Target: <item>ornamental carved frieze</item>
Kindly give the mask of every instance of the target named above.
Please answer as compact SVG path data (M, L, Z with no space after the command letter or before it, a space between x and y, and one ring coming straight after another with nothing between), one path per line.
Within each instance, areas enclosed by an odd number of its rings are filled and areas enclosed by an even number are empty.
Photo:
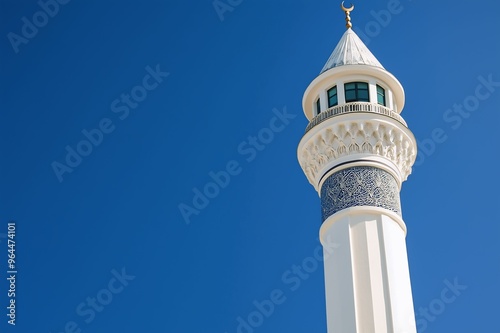
M387 159L397 166L402 177L401 181L405 181L411 172L411 168L416 158L416 144L413 137L399 126L373 119L348 121L324 123L319 130L312 129L308 138L304 137L299 147L298 156L300 164L310 183L314 186L318 186L317 177L319 172L323 173L329 170L323 170L325 165L330 165L336 160L346 156L360 154L377 156Z
M321 196L322 218L324 222L330 216L341 210L351 207L360 206L370 206L382 208L390 210L401 216L401 207L399 193L399 188L396 180L391 174L381 169L374 167L358 166L341 170L329 176L322 185L321 190Z

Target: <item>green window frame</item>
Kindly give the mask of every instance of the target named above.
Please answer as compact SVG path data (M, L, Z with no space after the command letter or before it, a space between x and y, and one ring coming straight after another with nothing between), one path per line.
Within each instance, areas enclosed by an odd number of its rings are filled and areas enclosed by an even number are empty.
M319 97L316 102L316 110L317 114L320 114L321 110L321 106L320 99Z
M359 101L364 102L369 102L369 88L368 83L364 82L350 82L345 84L345 99L346 103Z
M337 90L337 86L334 86L327 91L328 101L328 108L338 105L338 99Z
M385 93L385 89L378 85L376 86L377 90L377 100L378 104L383 105L381 106L386 106L386 100Z

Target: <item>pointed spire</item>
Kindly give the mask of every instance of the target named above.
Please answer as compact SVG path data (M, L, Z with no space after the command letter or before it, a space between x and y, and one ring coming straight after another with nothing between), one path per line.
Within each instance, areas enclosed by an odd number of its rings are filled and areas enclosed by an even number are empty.
M350 15L350 12L354 9L354 5L351 4L351 8L345 8L344 1L340 4L342 9L346 15L346 26L347 30L341 38L321 72L322 73L332 68L344 65L369 65L385 69L363 42L351 28L352 26Z

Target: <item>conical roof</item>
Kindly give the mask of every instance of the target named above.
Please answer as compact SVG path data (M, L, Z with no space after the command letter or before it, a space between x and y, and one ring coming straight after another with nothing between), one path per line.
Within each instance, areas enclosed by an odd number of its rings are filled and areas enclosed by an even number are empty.
M375 67L384 68L354 31L349 28L343 35L321 72L322 73L332 68L344 65L370 65Z

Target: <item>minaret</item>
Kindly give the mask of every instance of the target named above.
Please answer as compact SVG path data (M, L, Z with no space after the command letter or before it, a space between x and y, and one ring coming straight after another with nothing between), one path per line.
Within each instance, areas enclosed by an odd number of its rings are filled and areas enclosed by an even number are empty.
M415 333L416 329L405 240L407 227L403 221L399 194L402 184L411 172L417 150L415 138L400 115L405 103L404 90L398 80L382 66L351 28L350 13L354 7L346 8L341 4L346 14L347 29L319 75L311 83L304 94L303 103L304 113L310 122L298 148L298 158L305 175L321 197L322 223L320 230L320 239L324 247L324 263L328 333ZM335 243L333 250L325 245Z

